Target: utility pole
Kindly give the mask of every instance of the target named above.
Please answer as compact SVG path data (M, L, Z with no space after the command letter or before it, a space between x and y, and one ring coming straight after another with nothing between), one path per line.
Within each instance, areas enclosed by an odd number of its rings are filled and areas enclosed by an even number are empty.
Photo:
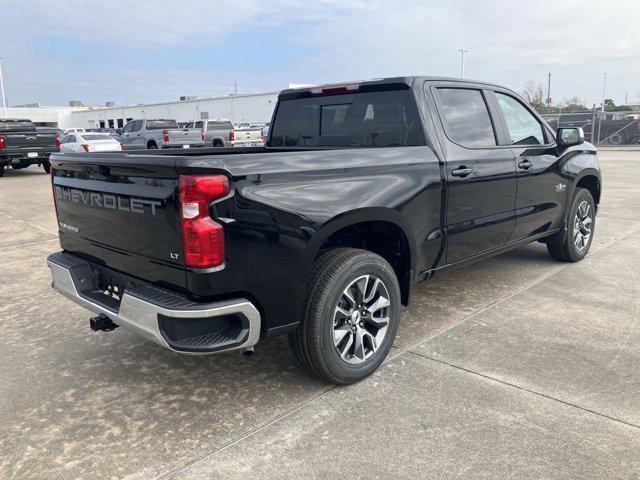
M237 81L234 80L234 94L237 95L238 93L238 88Z
M7 117L7 108L6 104L4 87L2 71L1 64L2 57L0 57L0 98L2 102L3 110L3 115L6 120Z
M598 130L597 141L596 145L599 144L600 138L601 126L604 115L605 109L605 104L606 86L607 72L604 72L603 83L602 103L601 106L601 114L598 123Z
M547 105L550 110L551 104L551 98L550 94L551 84L551 72L549 72L548 75L547 95Z
M461 78L464 78L465 76L465 53L468 53L468 51L464 49L460 49L458 50L461 54Z

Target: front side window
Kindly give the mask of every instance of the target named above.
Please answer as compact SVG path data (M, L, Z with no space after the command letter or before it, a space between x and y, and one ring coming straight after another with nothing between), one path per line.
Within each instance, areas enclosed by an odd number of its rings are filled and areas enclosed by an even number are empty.
M481 91L473 89L449 88L438 88L437 90L443 112L444 120L447 126L447 133L451 140L465 147L489 147L497 145L495 134L489 113Z
M313 147L383 147L424 145L421 125L412 92L408 90L390 90L384 91L322 96L285 100L279 103L270 137L270 146Z
M500 93L496 92L496 96L498 103L506 121L512 144L517 145L540 145L545 144L545 139L542 126L526 107L513 97Z

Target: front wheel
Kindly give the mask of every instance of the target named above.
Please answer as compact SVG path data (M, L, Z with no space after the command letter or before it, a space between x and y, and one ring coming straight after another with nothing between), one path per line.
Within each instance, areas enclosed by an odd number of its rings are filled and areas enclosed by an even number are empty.
M596 212L595 203L591 194L588 190L581 188L576 188L569 212L566 232L563 237L555 236L549 239L547 246L550 256L556 260L568 262L576 262L584 258L587 254L593 239L593 235L595 230L595 216Z
M43 166L44 171L48 174L50 173L51 167L49 163L43 163L42 168Z
M339 384L350 384L360 381L375 371L387 355L396 335L400 313L400 291L397 278L391 266L380 256L368 251L350 248L336 248L325 253L315 262L308 286L308 293L303 317L298 329L289 336L292 349L302 365L315 375L329 382Z

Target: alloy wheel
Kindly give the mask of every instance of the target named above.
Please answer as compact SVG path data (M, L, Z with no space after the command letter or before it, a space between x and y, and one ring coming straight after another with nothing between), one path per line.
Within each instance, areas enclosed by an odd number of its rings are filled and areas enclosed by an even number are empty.
M582 201L578 207L575 218L574 227L574 244L579 251L583 251L589 243L592 231L592 226L591 207L587 201Z
M363 275L351 282L344 290L339 299L334 313L333 324L334 345L337 352L344 361L351 364L359 364L364 362L376 352L384 340L389 326L391 302L389 293L383 281L373 275Z

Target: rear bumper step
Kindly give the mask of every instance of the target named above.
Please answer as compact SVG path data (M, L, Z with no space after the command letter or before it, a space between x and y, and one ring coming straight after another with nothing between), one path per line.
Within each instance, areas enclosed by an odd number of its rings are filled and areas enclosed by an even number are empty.
M202 354L241 349L249 349L257 343L260 336L261 318L258 310L251 302L243 298L210 303L194 302L172 292L138 281L124 282L117 296L104 294L100 286L100 276L108 273L107 269L64 252L49 255L47 263L52 272L52 287L68 298L95 313L105 315L117 325L132 331L173 351Z

